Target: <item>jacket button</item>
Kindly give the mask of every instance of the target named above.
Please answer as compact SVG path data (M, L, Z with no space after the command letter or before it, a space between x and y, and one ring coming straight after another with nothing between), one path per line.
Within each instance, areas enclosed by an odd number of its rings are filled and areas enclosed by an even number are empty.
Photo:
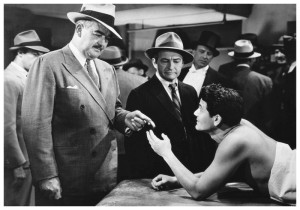
M81 105L80 108L82 110L86 107L83 105Z
M95 152L94 150L91 154L92 157L95 158L97 154L96 150Z
M96 134L96 132L95 128L91 128L90 130L90 134L92 134L92 135Z

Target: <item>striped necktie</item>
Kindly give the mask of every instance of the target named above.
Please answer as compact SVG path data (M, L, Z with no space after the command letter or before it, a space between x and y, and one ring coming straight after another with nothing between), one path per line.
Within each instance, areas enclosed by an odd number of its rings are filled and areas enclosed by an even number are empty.
M85 67L89 75L97 87L100 88L100 85L99 80L96 74L93 70L90 63L91 60L87 59L85 65Z
M170 84L169 87L171 90L172 99L175 110L177 115L180 120L182 119L181 116L181 104L179 99L176 93L177 86L176 82L175 84Z

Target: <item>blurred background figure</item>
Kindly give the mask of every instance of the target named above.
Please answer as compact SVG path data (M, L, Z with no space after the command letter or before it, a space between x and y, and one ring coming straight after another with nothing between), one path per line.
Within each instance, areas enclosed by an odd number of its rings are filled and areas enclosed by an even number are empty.
M37 57L45 53L49 52L49 49L43 47L39 37L35 30L27 30L29 31L24 31L16 35L14 39L14 45L9 49L14 53L15 57L13 61L7 67L4 72L4 206L21 206L32 205L31 201L32 181L31 172L29 168L30 164L29 163L27 151L23 137L23 133L21 123L21 108L23 97L23 92L27 77L28 72Z
M244 113L243 118L244 118L250 121L259 128L268 134L270 133L270 120L271 116L270 107L270 100L272 88L272 80L268 77L252 70L252 66L257 58L261 56L261 54L255 51L251 41L247 40L237 40L234 46L234 50L227 54L234 59L234 63L233 63L231 68L221 73L226 74L226 77L230 79L233 85L241 94L244 100Z
M124 66L128 64L128 59L126 56L122 55L122 51L119 47L115 46L110 46L106 48L101 54L99 58L104 61L105 61L111 65L115 68L118 80L120 90L120 94L119 98L122 103L122 107L125 108L127 103L127 99L130 92L135 88L147 81L145 77L140 76L129 73L123 70ZM123 180L128 172L128 164L125 153L124 144L124 135L119 132L115 129L117 138L118 146L118 181Z
M123 66L123 70L128 72L129 73L134 74L145 77L148 79L149 79L146 74L147 70L148 70L148 66L144 64L141 60L142 59L131 59L130 61Z

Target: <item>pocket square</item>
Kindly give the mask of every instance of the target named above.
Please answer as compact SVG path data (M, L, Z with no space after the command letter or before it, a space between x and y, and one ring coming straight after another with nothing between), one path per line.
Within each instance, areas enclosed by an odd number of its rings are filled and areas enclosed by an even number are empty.
M72 86L67 86L67 88L74 89L78 89L78 86L76 85Z

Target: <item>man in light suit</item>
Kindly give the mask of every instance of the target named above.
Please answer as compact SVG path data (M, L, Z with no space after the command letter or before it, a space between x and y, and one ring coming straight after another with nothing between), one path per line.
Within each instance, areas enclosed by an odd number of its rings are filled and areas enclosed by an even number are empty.
M123 107L126 107L128 96L131 91L147 81L145 77L140 76L129 73L123 70L123 65L128 63L128 58L122 54L121 49L116 46L109 46L102 52L99 58L104 61L114 66L117 76L119 84L120 90L120 97L119 97ZM122 180L127 176L128 170L128 161L126 158L124 146L124 135L116 130L117 141L118 143L118 181Z
M202 87L213 83L219 83L225 86L230 87L231 85L228 80L209 65L215 56L216 57L221 53L216 49L220 42L220 37L216 33L209 31L203 31L200 36L197 42L193 43L193 55L194 57L192 66L188 70L187 68L183 69L181 73L178 78L181 81L194 87L197 92L198 96Z
M36 197L37 205L96 205L109 191L115 187L117 179L117 144L113 129L115 128L124 133L126 129L137 130L141 129L146 122L154 123L139 111L131 112L124 110L118 98L119 94L119 88L116 74L112 66L105 62L97 59L107 45L110 34L121 38L119 34L113 29L115 12L115 5L91 4L93 5L82 5L80 12L69 12L68 17L75 25L75 30L72 40L67 46L41 57L34 63L28 76L28 81L24 94L25 98L22 108L22 113L25 139L31 164L33 179L37 190Z
M24 88L27 74L31 66L38 56L49 51L49 49L43 47L37 33L33 30L27 30L29 31L24 31L16 35L14 39L14 46L9 49L16 55L14 59L4 71L4 206L21 206L30 205L32 185L32 179L29 167L29 163L27 151L24 141L21 123L21 108Z
M177 156L194 172L206 169L212 159L213 151L210 152L206 144L209 144L208 136L203 133L196 133L195 126L195 117L192 112L198 106L198 98L195 89L191 86L178 81L178 76L184 63L190 63L193 59L193 55L183 49L183 44L180 37L175 32L167 32L156 38L155 47L148 49L145 53L148 58L152 60L153 65L157 70L156 74L148 81L130 92L127 103L127 110L133 110L138 109L150 117L156 124L156 133L162 133L172 136L172 149ZM165 162L156 154L152 150L146 138L146 127L142 131L133 134L129 137L125 139L125 150L129 160L130 166L130 171L129 178L152 178L160 173L172 174L171 170ZM196 138L201 140L196 142Z

